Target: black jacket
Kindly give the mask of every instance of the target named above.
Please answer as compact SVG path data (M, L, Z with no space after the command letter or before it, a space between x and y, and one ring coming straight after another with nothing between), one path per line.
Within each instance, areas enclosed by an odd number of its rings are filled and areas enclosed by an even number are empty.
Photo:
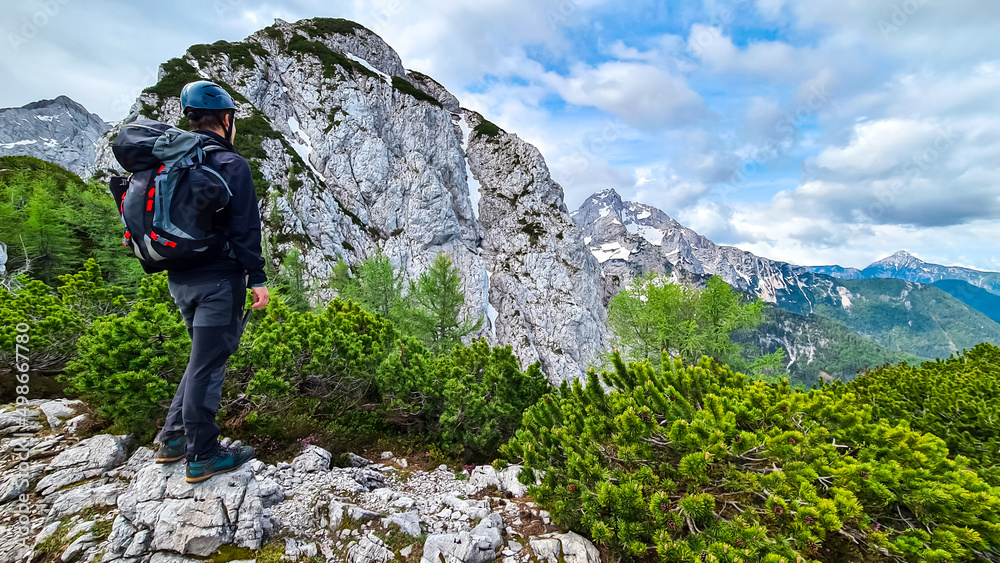
M168 271L169 278L176 283L194 283L211 279L221 272L244 271L249 277L248 284L261 284L267 282L262 254L261 239L262 234L260 214L250 169L247 161L236 152L231 143L214 132L201 130L196 132L205 136L227 149L208 152L206 162L224 178L233 194L230 203L216 218L224 227L223 232L228 241L228 246L215 260L190 269Z

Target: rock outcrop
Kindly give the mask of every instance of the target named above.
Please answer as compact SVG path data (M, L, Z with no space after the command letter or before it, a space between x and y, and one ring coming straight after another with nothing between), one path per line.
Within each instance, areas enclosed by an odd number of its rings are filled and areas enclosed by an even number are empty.
M66 96L60 96L54 99L37 101L18 108L0 108L0 156L30 156L55 163L83 177L88 176L93 169L97 154L97 145L111 126L95 114L88 112L84 107Z
M499 343L511 345L522 362L528 364L538 361L554 384L565 378L582 375L603 350L606 337L606 311L602 302L599 264L584 243L583 235L573 222L565 205L561 186L551 178L547 165L538 149L513 134L504 132L475 112L465 110L465 120L472 131L467 150L471 170L480 184L480 220L485 233L482 246L490 274L490 301L499 314L494 324Z
M64 423L54 432L43 423L0 441L0 518L0 561L19 563L37 559L87 563L187 563L214 557L250 559L280 555L287 561L386 563L400 558L438 563L478 563L499 560L510 563L550 560L546 553L568 562L597 563L597 549L580 535L560 533L546 514L523 496L526 488L515 479L521 468L513 465L499 472L486 465L458 474L443 466L430 470L401 471L406 462L386 451L380 464L368 461L362 467L330 468L331 454L313 445L288 462L271 465L254 460L232 472L192 485L184 481L184 464L155 464L153 451L142 446L130 452L127 438L102 434L81 440ZM58 412L65 403L58 401L32 401L22 409L0 407L0 417L45 421L44 412ZM24 458L26 465L9 463Z

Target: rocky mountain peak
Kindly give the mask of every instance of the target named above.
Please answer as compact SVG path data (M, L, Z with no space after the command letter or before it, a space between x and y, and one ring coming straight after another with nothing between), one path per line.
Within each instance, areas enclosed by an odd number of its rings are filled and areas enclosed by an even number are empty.
M80 104L65 95L51 99L36 101L17 108L0 108L0 156L30 156L56 163L81 176L87 176L92 171L97 154L97 141L112 127L95 114L89 112Z
M636 276L652 271L671 275L677 279L695 283L711 275L718 275L735 287L755 293L767 301L774 303L787 294L799 292L801 269L786 263L759 257L734 247L717 245L712 241L678 222L658 208L637 202L624 201L615 190L603 190L589 197L572 216L584 235L585 243L601 264L605 285L605 301Z
M873 263L870 267L874 266L902 268L913 267L923 264L923 262L905 250L899 250L891 255Z

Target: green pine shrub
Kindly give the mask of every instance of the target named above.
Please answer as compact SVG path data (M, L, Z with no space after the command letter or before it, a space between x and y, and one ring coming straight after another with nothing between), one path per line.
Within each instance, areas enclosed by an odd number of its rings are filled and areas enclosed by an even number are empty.
M863 374L843 389L854 393L870 405L875 418L907 420L915 430L932 433L946 442L952 454L964 456L974 461L980 474L994 485L1000 485L1000 365L1000 348L984 342L971 350L944 360L925 362L917 366L904 363L886 367Z
M127 314L96 317L77 342L77 357L68 363L62 378L68 385L67 391L87 401L103 419L111 422L114 430L150 438L157 428L157 420L161 421L185 369L190 350L190 339L185 324L176 306L162 298L166 291L166 275L145 277L139 293L145 297L138 300Z
M501 449L508 458L524 460L522 478L540 506L551 512L554 522L581 532L629 560L681 562L880 561L951 561L996 558L1000 555L1000 491L981 479L964 456L952 459L943 439L912 429L908 422L876 418L872 407L853 393L828 387L805 392L745 377L706 357L691 367L665 357L658 371L647 361L625 365L616 353L613 370L562 387L527 410L515 438ZM545 472L540 485L528 479L534 469Z
M524 410L534 403L550 388L537 363L522 371L510 347L492 347L483 339L473 341L469 346L459 345L442 355L429 354L417 341L407 338L401 340L398 349L379 369L379 385L391 420L399 427L427 435L447 453L477 460L491 460L502 443L515 433Z
M79 273L58 276L61 285L55 290L41 281L24 277L20 288L7 289L0 286L0 317L4 321L0 328L0 364L5 368L13 364L15 359L15 339L19 333L16 329L19 324L28 324L28 340L21 352L30 357L31 370L45 375L58 373L74 354L78 337L94 318L103 315L120 313L128 308L121 289L104 281L100 267L95 260L89 259Z

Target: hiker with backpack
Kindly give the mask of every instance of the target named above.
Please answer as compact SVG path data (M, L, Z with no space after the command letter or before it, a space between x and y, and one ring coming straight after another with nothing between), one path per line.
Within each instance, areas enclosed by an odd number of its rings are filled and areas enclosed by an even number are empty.
M236 106L231 96L216 83L201 81L186 84L181 93L181 105L193 131L185 131L150 120L138 120L123 127L112 148L123 168L133 173L129 179L112 179L112 194L116 197L126 230L123 242L139 259L146 272L167 271L169 289L185 321L191 340L190 359L158 437L157 463L172 463L187 458L186 481L193 484L239 467L254 457L254 448L236 443L225 447L218 442L220 431L215 421L221 398L226 362L236 350L250 311L244 312L247 287L253 290L253 309L264 309L269 299L261 247L261 221L249 165L234 149Z

